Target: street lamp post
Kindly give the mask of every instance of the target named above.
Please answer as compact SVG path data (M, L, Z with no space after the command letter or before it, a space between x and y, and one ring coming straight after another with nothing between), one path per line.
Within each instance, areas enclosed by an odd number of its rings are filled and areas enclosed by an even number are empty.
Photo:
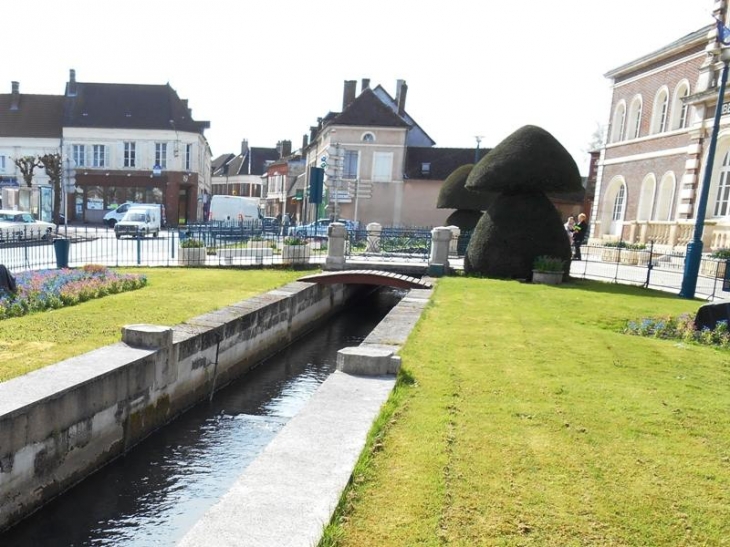
M687 246L683 278L679 296L686 298L694 298L703 247L702 236L711 181L720 122L722 114L725 91L728 75L728 69L730 62L730 48L723 48L720 55L723 65L714 119L705 168L696 215L696 219L692 241Z

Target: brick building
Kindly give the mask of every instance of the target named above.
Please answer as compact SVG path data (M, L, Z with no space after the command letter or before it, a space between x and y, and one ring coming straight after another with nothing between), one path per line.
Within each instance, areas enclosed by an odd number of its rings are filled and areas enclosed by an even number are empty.
M704 170L717 99L722 63L715 25L710 24L687 35L656 51L609 71L605 76L613 81L613 92L606 143L601 151L597 170L595 196L591 217L592 238L602 240L616 239L644 243L651 242L669 248L685 246L692 239L700 186ZM703 240L706 248L716 249L730 244L730 116L723 114L709 196ZM716 16L725 21L727 1L714 2Z

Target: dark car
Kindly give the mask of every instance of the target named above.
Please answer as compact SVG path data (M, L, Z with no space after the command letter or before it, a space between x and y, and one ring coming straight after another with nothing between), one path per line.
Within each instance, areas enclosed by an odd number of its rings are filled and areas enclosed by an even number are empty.
M262 223L262 228L264 232L275 233L279 232L281 225L280 221L275 217L264 217L261 219Z

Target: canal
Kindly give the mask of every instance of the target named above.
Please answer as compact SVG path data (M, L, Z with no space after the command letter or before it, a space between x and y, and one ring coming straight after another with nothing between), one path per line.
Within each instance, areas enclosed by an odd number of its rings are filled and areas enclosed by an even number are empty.
M0 545L4 547L129 546L137 547L174 545L213 504L225 493L247 466L301 408L318 387L336 369L336 352L343 347L358 345L383 318L403 295L398 291L382 289L347 309L215 394L213 401L199 404L93 475L0 536Z

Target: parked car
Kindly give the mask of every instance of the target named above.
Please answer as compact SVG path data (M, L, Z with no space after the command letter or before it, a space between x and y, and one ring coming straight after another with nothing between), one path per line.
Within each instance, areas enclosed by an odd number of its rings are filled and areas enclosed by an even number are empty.
M262 226L263 232L270 233L278 233L281 228L281 224L279 220L275 217L264 217L260 220L262 220Z
M44 239L49 240L53 238L53 233L56 229L56 225L45 221L37 220L28 212L12 210L0 210L0 240L5 241L11 240L34 239Z
M328 235L328 228L332 221L328 218L320 219L312 223L295 227L290 230L291 235L303 238L326 238ZM348 232L356 230L356 223L350 220L340 219L336 222L344 223Z

